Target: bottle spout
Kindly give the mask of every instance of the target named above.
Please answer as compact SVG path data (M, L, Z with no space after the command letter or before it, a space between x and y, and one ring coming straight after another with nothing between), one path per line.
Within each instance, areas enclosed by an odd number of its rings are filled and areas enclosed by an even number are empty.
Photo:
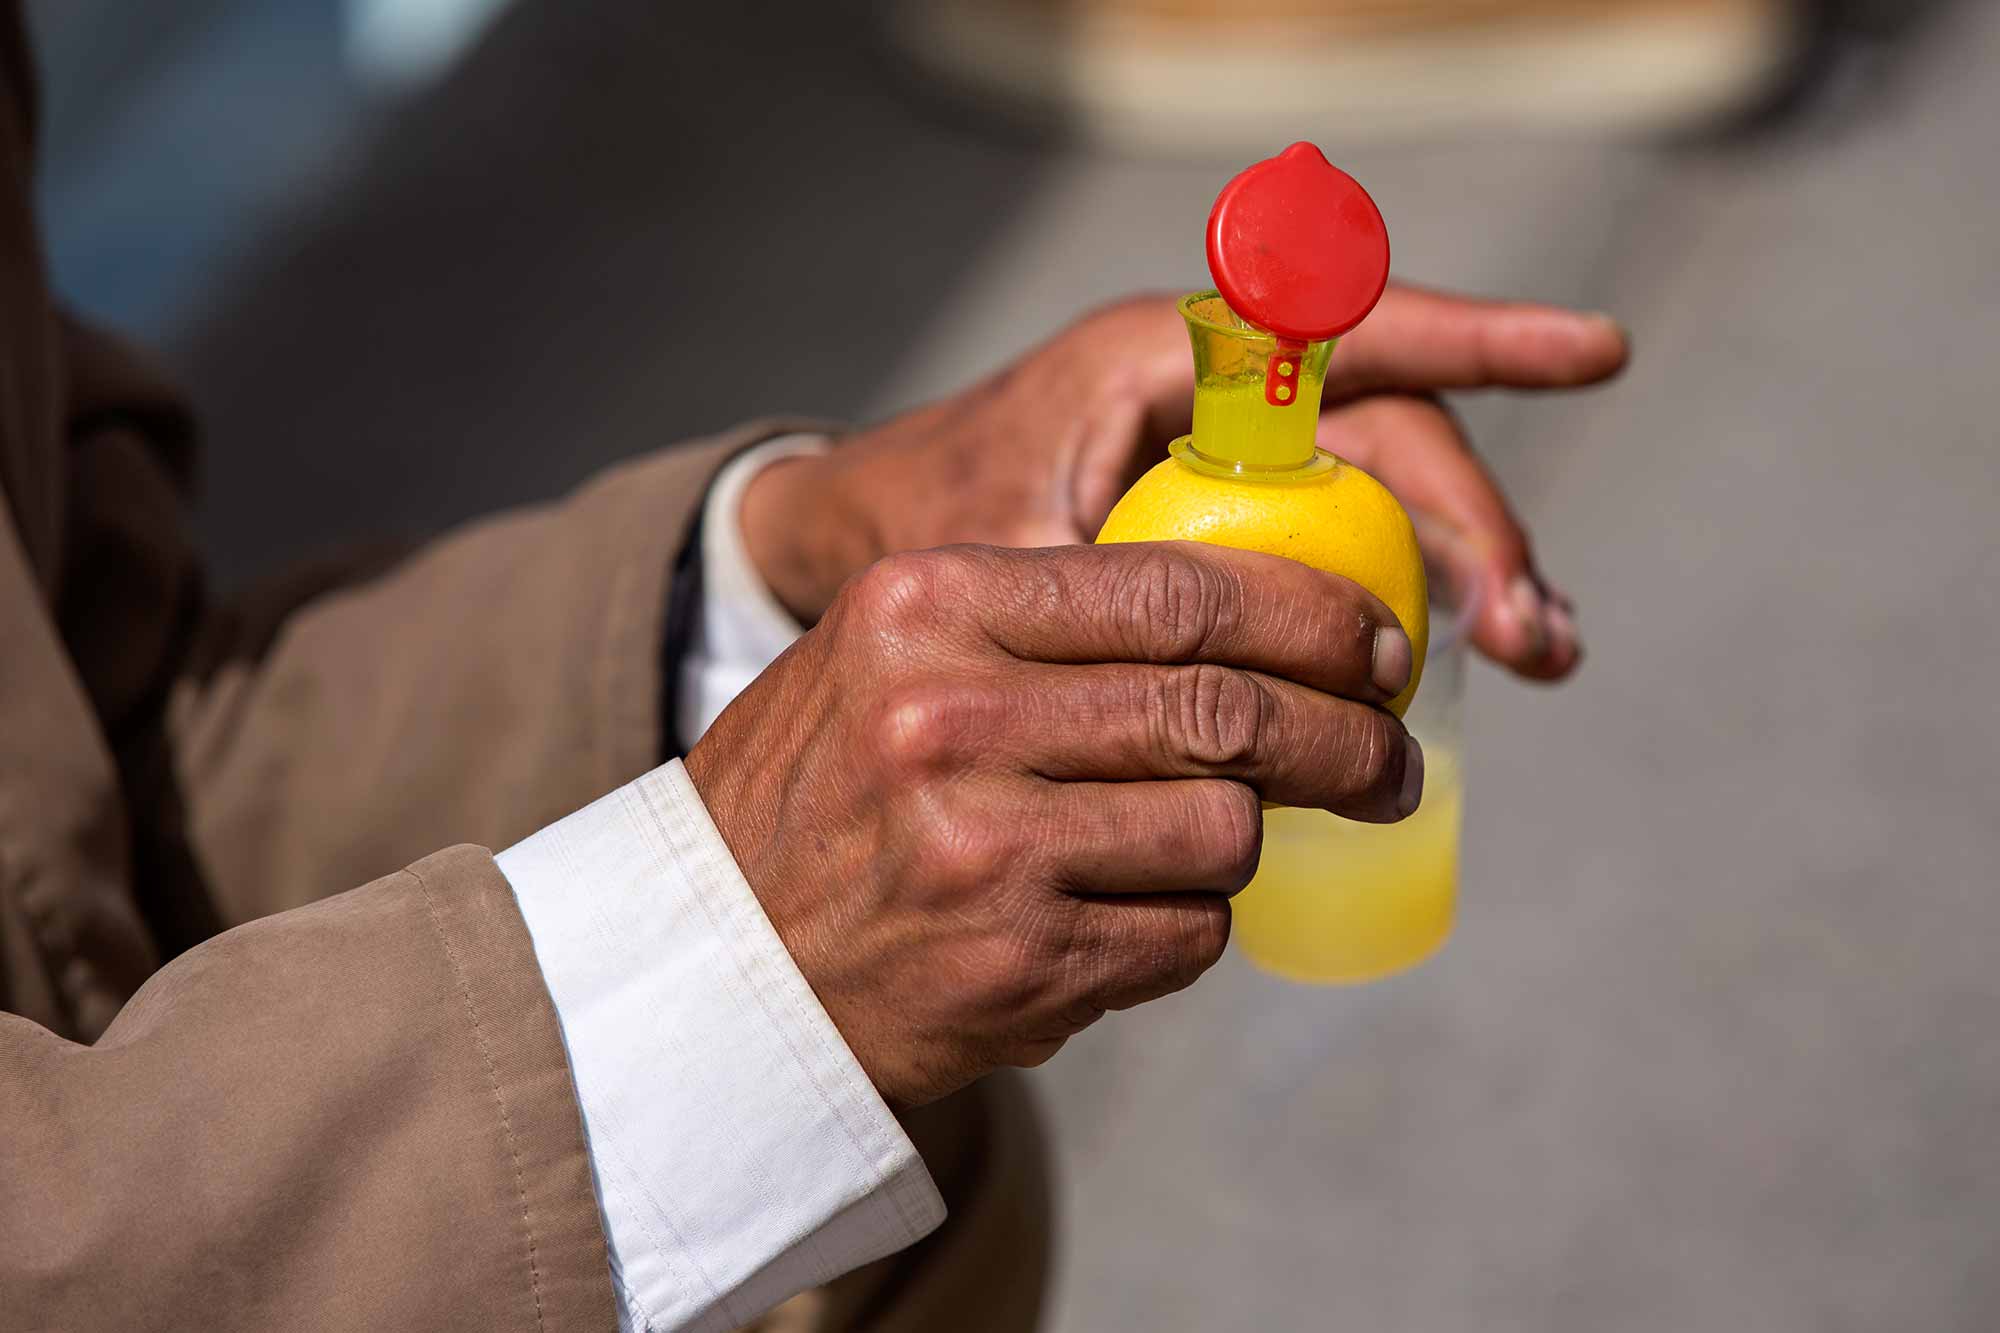
M1281 338L1240 318L1215 290L1186 296L1178 305L1190 334L1196 373L1192 451L1215 468L1242 473L1286 471L1315 460L1318 418L1326 368L1336 339L1305 341Z

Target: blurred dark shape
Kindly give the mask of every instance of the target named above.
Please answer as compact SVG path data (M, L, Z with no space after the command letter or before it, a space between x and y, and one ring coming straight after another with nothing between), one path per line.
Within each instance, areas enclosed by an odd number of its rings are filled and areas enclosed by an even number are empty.
M912 117L880 74L861 6L756 0L727 7L633 3L523 4L506 11L473 55L434 86L378 112L342 159L341 174L294 199L229 275L230 306L175 333L169 350L203 410L210 442L205 490L212 550L225 579L360 533L408 533L559 491L612 460L763 413L854 414L1032 182L1040 159L1020 147L969 138ZM243 105L231 119L252 139L261 106Z

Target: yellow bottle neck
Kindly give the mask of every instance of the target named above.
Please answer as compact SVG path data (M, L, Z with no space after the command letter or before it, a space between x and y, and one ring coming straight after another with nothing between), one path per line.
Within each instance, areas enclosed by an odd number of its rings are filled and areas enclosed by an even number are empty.
M1301 377L1298 401L1278 406L1267 401L1262 381L1234 380L1201 384L1196 388L1190 449L1207 466L1200 470L1247 474L1289 472L1312 465L1317 457L1316 441L1322 381Z
M1316 433L1326 368L1337 339L1291 343L1241 320L1214 291L1185 296L1178 307L1189 329L1196 383L1192 432L1187 452L1176 446L1174 456L1205 473L1254 479L1316 468Z

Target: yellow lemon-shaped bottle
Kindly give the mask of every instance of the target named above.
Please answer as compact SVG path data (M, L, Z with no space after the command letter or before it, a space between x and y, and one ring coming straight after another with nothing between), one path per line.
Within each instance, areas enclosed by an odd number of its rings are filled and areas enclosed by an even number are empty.
M1179 305L1193 341L1197 373L1193 433L1170 445L1170 457L1143 476L1114 507L1096 541L1194 540L1291 558L1365 586L1395 614L1412 642L1411 682L1387 707L1400 718L1420 686L1429 634L1426 570L1411 520L1392 494L1364 470L1315 448L1323 379L1334 340L1289 346L1239 320L1215 292L1187 296ZM1237 900L1238 935L1256 963L1297 980L1357 982L1399 971L1433 951L1451 928L1451 904L1426 897L1399 901L1392 883L1336 909L1331 891L1354 856L1341 841L1343 821L1319 811L1270 811L1265 856L1257 877ZM1303 825L1286 830L1284 866L1275 865L1272 822L1283 819Z
M1146 473L1117 503L1096 538L1099 543L1168 540L1195 540L1282 556L1355 581L1381 599L1397 617L1413 644L1411 683L1387 706L1400 718L1419 686L1429 636L1426 572L1411 520L1394 496L1367 472L1315 447L1319 402L1333 339L1298 348L1295 394L1275 405L1266 391L1269 360L1281 351L1276 339L1242 323L1213 292L1187 297L1179 304L1194 343L1197 372L1193 433L1172 443L1169 458Z

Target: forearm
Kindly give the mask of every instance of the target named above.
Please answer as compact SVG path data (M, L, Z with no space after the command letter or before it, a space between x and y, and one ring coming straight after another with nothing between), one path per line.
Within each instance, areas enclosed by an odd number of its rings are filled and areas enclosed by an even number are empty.
M556 1001L613 1252L621 1315L630 1326L663 1329L747 1320L788 1294L916 1240L943 1215L922 1163L771 931L690 788L676 818L655 807L677 780L664 769L547 828L501 858L533 934L537 964ZM559 739L536 741L572 712L606 705L602 681L560 655L589 648L614 680L641 680L648 713L618 740L638 742L628 764L643 770L656 759L664 691L657 670L670 546L643 572L611 558L643 544L621 536L617 513L668 488L658 477L606 494L616 475L556 509L502 517L444 542L377 584L337 594L295 619L254 672L207 695L208 726L237 728L221 770L282 742L286 761L324 747L351 760L329 776L343 817L303 829L325 851L380 848L383 831L350 798L375 760L369 738L395 733L397 767L432 767L426 728L465 721L466 700L512 668L474 652L478 638L503 638L502 652L542 654L524 683L572 693L532 708L514 691L486 737L442 733L461 767L490 752L562 753ZM696 589L704 632L678 686L693 688L693 734L800 631L763 585L738 529L743 489L789 451L821 449L819 437L791 437L751 451L706 490L707 577ZM311 843L291 842L283 880L264 883L242 862L218 884L234 914L270 912L337 872L309 862ZM402 723L391 726L368 685L403 677L357 656L371 624L401 624L428 649L411 698L390 701ZM401 775L376 799L417 838L441 803ZM581 804L621 775L583 776L524 773L540 799ZM289 841L313 808L266 791L251 791ZM686 494L701 495L718 462L743 446L741 435L688 460ZM347 707L301 709L289 681L357 691ZM464 605L478 608L516 632L464 635ZM687 520L657 502L656 528L677 533ZM417 716L424 693L451 711L444 719ZM563 594L554 608L532 602L540 583ZM358 682L338 679L342 658L362 671ZM621 581L640 586L617 611ZM211 832L211 852L237 850Z
M742 430L615 469L558 504L500 515L442 539L365 585L324 595L292 614L262 656L222 661L176 685L169 714L191 838L227 921L244 920L309 901L404 863L445 839L505 846L659 763L666 692L659 667L669 571L693 510L723 459L784 425Z
M595 1201L557 1023L508 884L483 850L460 847L346 894L217 936L156 974L93 1047L75 1046L20 1018L0 1016L0 1275L9 1326L79 1328L182 1326L222 1330L282 1327L418 1327L447 1330L606 1328L614 1318Z

